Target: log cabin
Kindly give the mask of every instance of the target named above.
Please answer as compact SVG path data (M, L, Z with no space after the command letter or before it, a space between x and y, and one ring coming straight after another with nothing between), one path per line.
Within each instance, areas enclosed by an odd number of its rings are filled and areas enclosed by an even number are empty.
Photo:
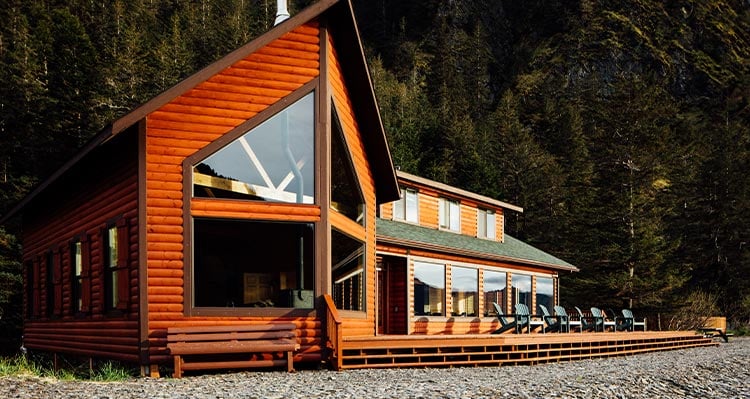
M497 302L509 313L515 303L555 305L558 295L557 273L575 271L575 267L504 233L505 212L522 212L519 207L413 175L394 171L350 1L321 0L108 125L70 160L13 208L0 222L22 215L24 282L24 346L30 350L116 360L140 365L143 372L153 374L173 359L167 347L169 328L293 324L299 349L293 354L295 364L328 361L344 336L489 334L498 324L491 302Z

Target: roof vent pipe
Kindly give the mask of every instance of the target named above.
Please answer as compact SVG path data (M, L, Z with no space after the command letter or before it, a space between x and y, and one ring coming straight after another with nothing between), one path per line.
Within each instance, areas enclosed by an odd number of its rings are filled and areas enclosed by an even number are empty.
M286 20L290 17L287 7L287 1L285 0L277 0L277 12L275 22L274 21L274 26L275 26Z

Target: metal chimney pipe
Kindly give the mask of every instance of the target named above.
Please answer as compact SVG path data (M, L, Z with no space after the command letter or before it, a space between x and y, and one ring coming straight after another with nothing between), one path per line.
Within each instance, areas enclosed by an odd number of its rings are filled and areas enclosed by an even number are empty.
M277 11L276 18L274 23L274 27L290 17L287 7L287 1L285 0L277 0Z

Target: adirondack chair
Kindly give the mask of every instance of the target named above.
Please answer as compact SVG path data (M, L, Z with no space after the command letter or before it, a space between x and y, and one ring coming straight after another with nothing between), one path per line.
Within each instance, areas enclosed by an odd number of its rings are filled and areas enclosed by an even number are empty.
M591 307L591 311L594 322L594 330L595 332L599 331L604 332L611 327L613 332L617 330L617 323L612 319L607 319L606 314L596 307Z
M561 332L571 332L571 327L578 328L579 332L583 332L583 329L581 328L582 322L581 320L571 320L570 316L567 313L566 309L561 306L557 305L553 307L555 312L561 322Z
M637 322L631 310L627 309L622 309L623 321L620 325L622 329L630 331L634 331L636 326L640 326L644 332L646 330L646 324L647 322L645 318Z
M544 321L534 317L534 315L531 315L528 308L525 304L519 303L515 305L515 316L516 326L515 333L521 333L525 326L528 334L534 329L538 327L542 327L542 331L544 334Z
M575 308L577 311L579 315L579 319L581 323L581 331L590 331L594 330L595 324L592 320L588 320L583 314L583 313L580 308L576 306Z
M509 322L505 317L504 313L499 305L495 302L493 302L493 306L497 314L497 317L502 326L491 333L492 334L501 334L512 329L516 328L516 323L515 319Z
M560 317L551 315L546 306L539 304L538 307L540 308L544 322L548 325L544 328L544 332L560 332L562 326Z

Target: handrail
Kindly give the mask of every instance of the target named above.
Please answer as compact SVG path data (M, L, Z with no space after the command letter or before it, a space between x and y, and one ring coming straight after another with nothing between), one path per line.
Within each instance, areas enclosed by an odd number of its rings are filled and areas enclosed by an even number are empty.
M328 353L327 355L329 363L336 372L342 369L342 322L332 298L329 294L324 294L323 297L325 303L326 313L326 321L325 342Z

